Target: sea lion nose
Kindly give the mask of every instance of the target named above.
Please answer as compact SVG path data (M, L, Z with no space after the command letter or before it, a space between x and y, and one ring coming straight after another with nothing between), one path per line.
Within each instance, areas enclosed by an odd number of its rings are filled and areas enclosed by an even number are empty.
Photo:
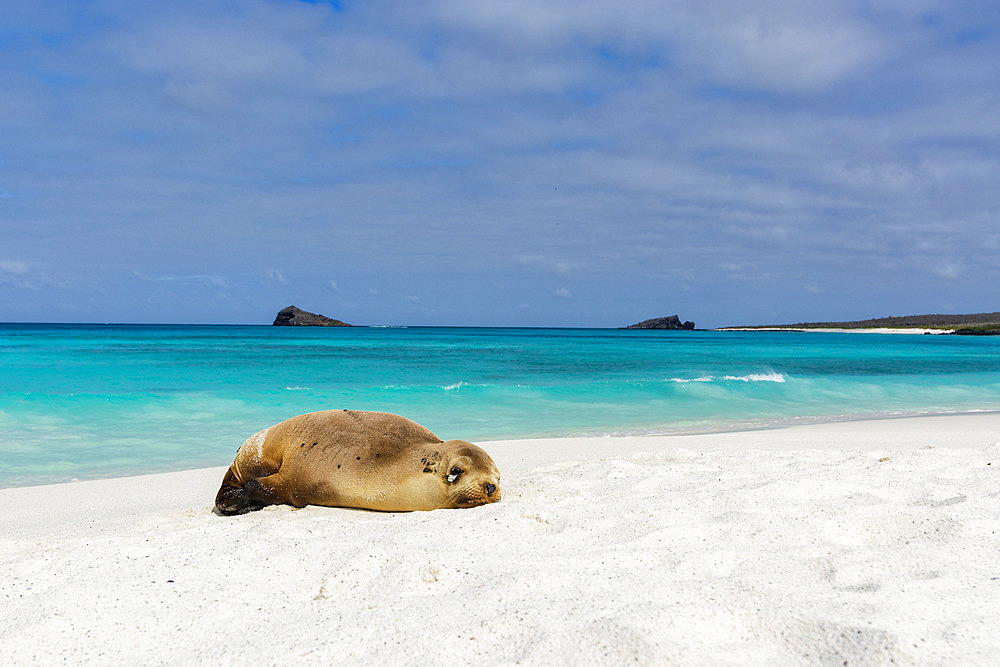
M484 484L488 498L492 496L496 489L496 485L489 483Z

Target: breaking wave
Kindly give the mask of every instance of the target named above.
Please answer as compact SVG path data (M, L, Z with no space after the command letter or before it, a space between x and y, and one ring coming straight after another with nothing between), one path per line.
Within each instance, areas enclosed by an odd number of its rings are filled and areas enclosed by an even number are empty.
M783 383L787 381L787 376L781 373L763 373L761 374L751 374L740 376L734 376L730 375L722 376L703 376L695 378L669 378L668 381L678 383L704 382L727 381L754 382L766 382Z

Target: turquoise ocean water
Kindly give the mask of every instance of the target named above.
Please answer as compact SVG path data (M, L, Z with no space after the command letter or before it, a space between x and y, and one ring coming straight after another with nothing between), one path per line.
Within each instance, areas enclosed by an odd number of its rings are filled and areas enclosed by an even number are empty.
M229 464L240 443L253 432L294 415L319 409L344 408L390 411L416 420L442 437L476 440L546 436L659 433L731 429L865 417L1000 410L1000 337L977 337L771 332L685 332L560 329L420 328L293 328L262 326L37 325L0 323L0 444L4 457L0 487Z

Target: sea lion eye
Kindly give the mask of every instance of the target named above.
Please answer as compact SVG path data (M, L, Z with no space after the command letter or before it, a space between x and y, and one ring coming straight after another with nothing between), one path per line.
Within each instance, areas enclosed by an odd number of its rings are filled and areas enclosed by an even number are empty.
M460 477L463 472L459 467L453 467L450 471L447 477L448 483L453 483Z

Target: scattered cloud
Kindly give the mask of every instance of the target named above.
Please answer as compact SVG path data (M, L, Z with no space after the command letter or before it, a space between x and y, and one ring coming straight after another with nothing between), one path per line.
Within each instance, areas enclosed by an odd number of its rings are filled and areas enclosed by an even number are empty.
M797 320L801 308L828 305L828 319L848 319L918 300L924 307L987 308L1000 273L996 211L1000 210L1000 131L993 120L1000 81L1000 8L986 3L833 3L565 0L492 3L432 0L418 6L381 0L342 4L249 0L239 3L97 1L82 3L0 3L4 40L16 45L0 63L0 126L4 284L37 287L43 294L8 295L8 317L24 319L60 285L88 285L96 318L133 319L189 317L206 286L226 290L228 318L250 322L290 280L278 267L293 267L296 293L313 300L370 280L388 294L421 293L433 322L615 325L659 297L665 275L684 283L682 308L706 326L748 320L760 300L778 304L777 319ZM373 322L413 314L399 302L357 304L344 317ZM574 285L574 302L550 301L537 288L544 276ZM955 301L953 281L975 266L980 277ZM824 290L802 289L802 274ZM600 302L582 310L583 294Z
M755 265L744 263L724 263L719 266L719 270L726 279L731 282L744 284L759 283L771 280L773 276L772 272Z
M13 275L23 275L29 272L30 266L29 262L20 261L0 260L0 272L1 272Z
M959 264L952 262L945 262L938 264L931 264L929 267L930 272L940 277L950 280L954 280L960 277L962 273L962 268Z
M744 3L736 1L720 3L685 3L685 10L671 35L683 45L683 56L689 64L701 68L705 75L719 84L745 90L756 89L780 93L808 93L822 90L841 81L862 69L879 65L887 55L885 51L886 43L878 29L851 12L847 6L835 3Z
M521 265L537 268L547 271L562 275L568 275L578 268L583 266L583 262L579 260L574 261L563 259L557 259L538 254L519 254L514 257L515 262Z
M195 283L218 288L229 288L229 283L224 277L216 275L197 274L185 275L163 275L151 276L137 270L133 270L129 273L134 277L146 282L175 283Z
M289 284L289 281L282 272L274 269L269 269L264 272L265 278L270 282L283 285Z
M555 295L562 298L573 298L571 293L566 287L562 287L555 290Z

